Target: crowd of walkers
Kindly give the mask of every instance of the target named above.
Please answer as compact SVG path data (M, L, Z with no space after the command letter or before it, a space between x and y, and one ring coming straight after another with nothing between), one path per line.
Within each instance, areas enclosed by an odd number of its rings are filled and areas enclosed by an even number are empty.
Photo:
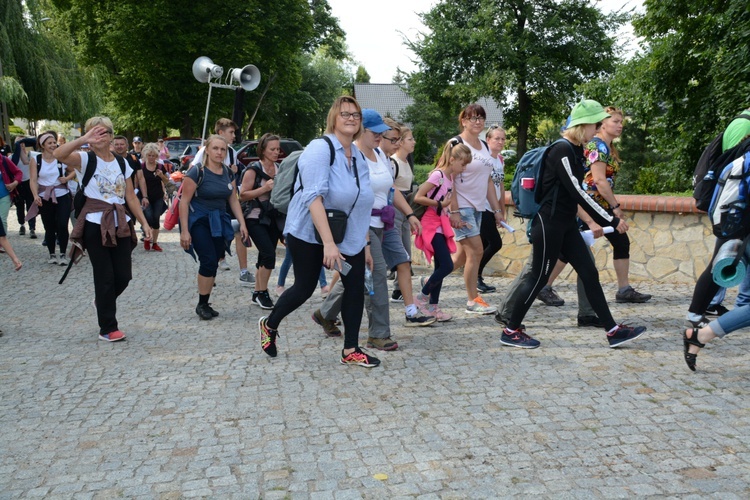
M258 319L261 350L273 358L279 353L276 343L286 317L305 303L320 285L325 301L311 316L329 337L341 337L339 317L344 329L340 363L376 367L381 361L360 347L359 332L364 311L368 318L366 347L388 352L400 348L392 333L389 302L402 302L404 327L429 327L452 320L452 313L439 305L443 281L454 269L462 268L467 314L492 315L501 326L500 344L525 349L540 347L540 342L527 334L523 319L536 298L552 306L563 304L550 285L569 262L578 274L578 326L602 328L609 347L618 347L640 337L647 328L619 323L612 317L591 252L579 232L584 229L608 239L613 248L618 288L615 301L641 303L652 298L629 285L629 228L614 187L620 159L613 141L622 133L623 111L585 99L573 107L560 139L546 150L537 188L540 208L529 224L530 259L497 308L481 296L498 290L482 276L486 265L502 247L501 229L506 223L503 150L507 134L499 125L486 126L486 112L478 103L465 107L458 117L460 133L446 142L437 164L421 185L415 184L410 156L416 143L408 127L360 106L354 97L342 96L330 106L324 136L311 142L298 159L291 200L285 214L270 203L279 169L280 137L266 132L258 141L258 161L239 169L230 141L238 127L230 120L220 119L182 179L179 202L180 246L198 262L196 314L204 321L220 316L209 301L218 269L227 269L234 240L242 286L254 286L250 301L269 313ZM166 210L170 168L165 165L163 142L146 144L137 136L130 151L125 136L115 136L110 119L96 116L86 123L83 136L67 142L52 131L17 141L13 158L1 157L3 182L0 186L0 245L18 270L22 267L5 233L12 198L16 204L21 236L36 237L36 215L41 215L49 263L66 265L87 253L92 263L100 339L112 342L126 339L116 319L116 301L132 278L132 252L138 241L134 222L140 222L144 249L159 252L160 219ZM717 288L702 275L688 317L691 326L683 334L685 360L694 370L697 352L709 340L750 323L750 304L735 309L730 315L709 324L704 315ZM434 268L413 290L412 243ZM287 248L273 301L268 287L281 243ZM248 246L257 248L255 272L248 271ZM284 286L290 264L295 276L291 287ZM82 191L81 206L74 210L74 194ZM335 272L330 286L325 280L325 269ZM393 295L389 295L388 276L395 277Z

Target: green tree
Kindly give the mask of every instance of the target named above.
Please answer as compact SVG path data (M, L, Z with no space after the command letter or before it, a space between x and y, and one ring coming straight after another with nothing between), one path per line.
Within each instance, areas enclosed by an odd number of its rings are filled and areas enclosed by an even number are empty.
M100 76L96 69L78 64L70 47L70 39L57 26L57 12L47 1L0 0L0 61L3 77L0 81L0 98L7 112L3 119L4 125L8 116L20 116L32 119L42 118L77 121L95 112L100 107L101 89Z
M429 32L416 41L407 43L419 58L419 72L409 81L434 100L466 104L482 96L490 96L503 105L511 101L505 112L506 122L517 126L518 154L526 151L529 126L535 113L562 121L576 96L575 85L613 69L616 49L613 34L627 17L619 14L606 16L586 0L466 0L459 2L443 0L421 17Z
M621 142L625 171L638 169L627 176L634 189L644 192L681 191L690 189L693 169L703 149L713 137L724 129L733 116L750 105L750 31L750 12L745 1L733 0L714 2L707 0L685 0L661 2L647 0L645 13L634 18L635 33L643 38L642 51L630 60L619 65L614 73L608 77L588 84L580 89L588 95L622 107L631 116Z
M366 70L364 66L360 65L357 68L355 76L355 83L370 83L370 75Z
M428 96L413 89L408 89L415 102L404 109L399 117L400 121L411 124L416 142L413 155L416 163L423 164L431 164L437 151L449 137L456 135L459 131L456 117L459 112L459 106L446 109L431 100Z
M208 86L195 80L190 69L195 58L205 55L224 68L226 76L231 68L254 63L262 73L261 87L246 95L245 110L255 110L269 81L275 91L292 91L298 88L302 78L298 55L326 43L341 51L341 33L325 0L248 0L241 2L198 2L187 0L156 0L146 3L136 0L104 0L96 3L85 0L53 0L64 12L65 23L75 40L82 59L88 63L103 65L107 71L107 93L108 109L120 127L140 130L178 128L183 136L190 136L202 128ZM217 88L212 94L209 124L218 117L231 115L233 94Z

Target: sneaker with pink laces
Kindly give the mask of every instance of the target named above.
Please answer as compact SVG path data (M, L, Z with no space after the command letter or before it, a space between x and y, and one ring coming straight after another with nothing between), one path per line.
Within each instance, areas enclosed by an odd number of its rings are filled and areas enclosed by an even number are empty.
M116 330L106 334L99 334L99 339L104 341L113 342L125 340L126 338L125 334L121 330Z
M426 312L430 315L435 317L438 322L446 322L452 320L452 315L441 310L437 305L433 304L429 304L426 308Z
M492 314L496 312L496 307L488 305L481 296L477 296L471 303L467 304L466 308L466 312L468 313L485 315Z

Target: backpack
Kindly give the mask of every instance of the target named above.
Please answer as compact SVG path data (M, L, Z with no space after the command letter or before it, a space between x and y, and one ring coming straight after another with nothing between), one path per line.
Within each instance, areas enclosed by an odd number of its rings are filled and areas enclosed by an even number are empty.
M693 196L696 201L696 208L701 211L708 213L718 180L717 172L733 160L739 157L750 148L750 140L743 141L734 147L722 153L723 131L712 140L710 144L705 148L698 161L694 170L693 179L693 183L694 189ZM743 114L734 118L732 121L739 119L746 119L750 120L750 115Z
M723 167L717 178L715 187L708 210L715 236L727 239L743 239L750 233L750 217L748 217L748 195L750 188L750 151Z
M514 215L524 219L533 219L548 196L552 196L556 200L558 185L549 193L542 195L541 190L544 163L547 153L552 146L563 141L571 147L567 140L559 139L549 146L539 147L528 151L519 159L511 184L511 195L515 208Z
M73 215L77 218L80 214L84 206L87 199L84 193L86 187L94 175L98 162L96 154L92 151L90 151L86 154L88 155L87 168L80 185L74 197L73 204ZM114 153L114 156L120 167L123 176L125 176L126 170L125 160L120 156Z
M414 190L414 192L409 196L408 200L412 212L420 221L426 212L427 206L418 203L414 201L414 196L418 190ZM437 170L441 175L441 181L439 185L434 187L432 192L429 196L429 200L434 200L444 180L444 175L441 170ZM438 206L440 207L435 207L439 216L442 211L442 206Z
M398 162L392 157L387 157L389 161L390 159L391 165L391 171L394 181L398 178L400 171ZM379 155L382 153L384 157L385 155L380 148L375 148L374 151Z
M271 192L270 203L277 211L285 215L287 214L289 203L296 192L303 189L301 181L298 190L295 190L295 185L299 172L298 161L303 151L294 151L281 162L277 170L277 174L274 179L274 187ZM335 150L331 139L323 135L320 139L325 140L329 147L330 151L330 166L334 165L335 155Z
M179 205L181 200L182 192L184 185L184 180L181 184L170 205L166 212L165 219L163 225L166 230L170 230L179 224ZM204 177L203 167L201 163L199 163L187 169L186 174L193 168L198 168L196 183L196 190L193 197L199 196L197 191L203 181ZM232 172L227 166L222 164L224 172L228 172L230 179L232 178Z

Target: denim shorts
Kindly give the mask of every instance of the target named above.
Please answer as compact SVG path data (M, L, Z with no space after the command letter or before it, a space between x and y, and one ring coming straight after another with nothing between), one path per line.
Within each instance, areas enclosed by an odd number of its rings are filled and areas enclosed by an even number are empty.
M478 211L471 207L461 208L459 210L461 221L466 223L465 227L457 229L454 227L455 241L459 241L463 239L481 235L480 234L482 211Z
M383 256L388 270L393 270L400 264L411 261L409 256L404 248L401 236L400 229L395 227L386 231L382 229L382 244L381 242Z

